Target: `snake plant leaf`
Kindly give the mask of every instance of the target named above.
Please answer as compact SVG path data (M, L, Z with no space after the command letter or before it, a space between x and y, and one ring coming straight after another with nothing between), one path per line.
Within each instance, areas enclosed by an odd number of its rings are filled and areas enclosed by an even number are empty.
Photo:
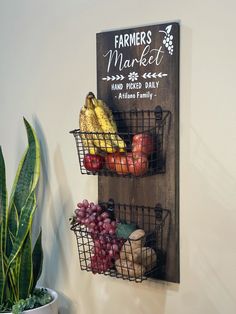
M18 258L20 255L19 253L21 252L27 235L31 229L33 217L34 213L36 209L36 197L34 189L29 196L24 207L22 209L21 214L19 220L19 226L14 242L12 246L12 251L9 257L6 272L6 276L12 273L12 272L18 274L19 277L19 270L15 268L19 268ZM3 284L5 284L3 289L5 289L6 282ZM11 288L15 288L15 284L14 287ZM18 290L18 294L19 296L19 292Z
M4 254L6 250L7 227L7 193L6 184L5 165L4 158L2 152L1 145L0 147L0 303L2 304L3 297L4 293L5 271L4 264Z
M15 235L18 229L19 222L19 218L18 211L15 205L15 203L13 203L11 210L11 211L8 216L8 225L9 229L13 231L12 233Z
M19 220L19 226L15 240L13 244L12 251L9 258L9 265L11 265L14 260L15 259L22 248L23 245L26 237L32 225L33 216L36 209L36 200L35 191L33 190L29 196L24 207L22 209L21 214Z
M7 198L6 179L5 168L5 164L1 146L0 147L0 224L1 224L6 220L6 216Z
M38 140L35 132L29 123L24 118L24 122L27 133L28 143L28 147L21 160L18 167L12 190L9 204L8 227L12 234L16 235L18 227L18 222L21 211L31 191L35 189L39 178L40 170L40 148ZM12 248L11 242L8 236L7 245L7 256L9 256L11 252Z
M12 248L12 244L13 242L12 240L16 235L18 228L19 222L19 218L17 210L14 204L13 205L10 212L9 210L8 217L8 227L7 240L6 251L6 255L9 256L11 252Z
M28 147L22 159L19 164L10 198L10 204L9 206L11 211L14 204L17 209L19 217L21 211L24 206L29 195L35 188L37 184L39 178L40 168L40 148L38 140L35 132L31 126L24 117L24 122L27 133L28 141Z
M28 141L28 146L19 164L15 178L9 202L7 200L7 194L5 172L5 165L1 147L0 148L0 309L11 309L14 304L17 304L20 298L27 298L32 292L32 288L40 274L42 258L41 245L41 233L32 253L32 238L31 240L33 218L36 208L36 187L38 182L40 169L40 146L35 132L25 118L24 120ZM35 268L37 256L38 256L38 269ZM36 274L36 280L32 277Z
M40 276L42 271L43 259L42 239L42 230L40 230L40 232L34 247L33 252L32 258L33 260L33 282L32 289L33 291L35 287Z
M29 148L27 148L18 166L18 169L16 174L15 179L13 186L12 192L10 198L9 210L8 217L8 225L9 233L13 234L15 236L17 232L18 228L19 216L19 214L14 201L14 194L20 173L22 171L23 165L26 159L26 156L28 152ZM12 248L12 243L8 233L7 240L7 249L6 253L8 257L9 256L11 252Z
M4 291L5 273L4 260L4 257L2 245L2 223L0 226L0 304L2 304L3 303Z
M29 231L28 233L25 240L18 258L19 266L18 264L19 270L18 284L19 298L22 299L26 299L29 295L30 294L33 280L33 272L32 255L31 234Z
M6 182L5 165L4 158L2 152L1 145L0 148L0 223L2 226L1 230L2 234L2 238L3 252L5 252L6 248L7 225L7 207L7 193Z

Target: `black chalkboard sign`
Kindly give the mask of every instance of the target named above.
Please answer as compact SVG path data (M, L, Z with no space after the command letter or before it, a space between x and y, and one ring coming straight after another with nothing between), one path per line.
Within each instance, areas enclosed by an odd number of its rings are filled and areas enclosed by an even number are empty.
M132 29L101 33L97 34L97 64L98 92L104 91L113 105L122 105L122 107L131 107L138 103L143 103L148 109L150 104L153 105L161 102L163 106L166 99L162 97L168 92L169 93L176 89L176 81L178 74L179 36L179 25L176 23L172 23Z
M171 111L171 125L167 137L168 142L165 173L139 179L99 176L98 191L100 201L105 201L112 197L116 202L150 206L160 203L162 207L170 209L171 213L170 232L168 236L168 246L166 258L166 270L163 279L174 282L179 282L179 23L168 23L156 25L97 33L97 97L103 99L112 110L147 109L153 109L157 106L161 106L163 110Z

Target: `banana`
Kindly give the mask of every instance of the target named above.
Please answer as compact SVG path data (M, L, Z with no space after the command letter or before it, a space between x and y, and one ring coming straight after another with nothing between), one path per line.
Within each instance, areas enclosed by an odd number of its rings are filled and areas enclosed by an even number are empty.
M106 138L105 134L98 121L94 108L93 103L91 102L91 98L89 93L87 97L86 97L85 111L85 115L86 127L89 133L90 132L91 132L91 136L96 147L97 147L106 152L111 153L113 153L117 150L111 140Z
M89 93L88 97L90 98L94 106L94 110L101 128L104 133L110 133L112 134L107 134L109 138L112 141L113 145L119 148L119 151L124 151L126 147L126 145L122 138L117 134L117 128L112 116L112 114L109 108L105 105L103 101L99 100L99 102L92 93ZM110 113L108 113L110 117L110 120L107 114L108 109ZM112 119L112 124L111 122Z
M101 101L103 100L96 99L97 106L102 108L105 112L110 122L110 123L113 128L115 132L116 134L118 130L117 131L117 126L114 120L112 112L108 107L105 102Z
M87 148L90 154L94 155L99 153L99 149L95 146L92 140L92 139L91 135L87 133L89 131L87 130L85 112L86 110L84 106L83 106L80 112L79 121L80 130L82 133L80 133L80 135L84 148ZM87 132L86 133L85 135L83 132Z

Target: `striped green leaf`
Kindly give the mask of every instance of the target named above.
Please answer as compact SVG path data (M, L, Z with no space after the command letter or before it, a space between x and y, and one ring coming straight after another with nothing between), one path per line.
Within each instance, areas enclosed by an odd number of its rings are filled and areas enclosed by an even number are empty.
M28 147L22 159L19 164L10 198L10 212L14 206L16 207L19 217L21 212L21 211L25 204L30 194L35 188L37 184L39 178L40 168L40 148L38 140L35 132L25 118L24 121L27 133L28 141Z
M4 224L6 221L7 200L7 196L6 181L5 165L4 158L2 152L1 145L0 148L0 224Z
M18 283L19 299L26 299L29 295L30 294L33 280L33 272L32 255L31 234L32 233L28 232L20 253L19 259L19 270Z
M21 214L19 220L19 225L17 233L15 240L13 244L12 251L9 258L9 265L11 265L14 260L17 256L20 251L21 250L27 235L32 225L33 216L36 209L36 200L35 191L32 191L26 202L25 206L22 209Z
M34 247L33 252L33 283L32 290L34 289L41 274L42 270L43 258L42 239L42 230L40 230L40 233Z
M5 280L4 256L6 249L7 227L7 195L6 182L5 165L4 158L2 152L1 145L0 148L0 300L2 305L2 303L3 298L4 294Z
M5 277L6 279L5 275L4 258L4 254L2 246L2 223L0 226L0 304L4 303L3 302L4 294L4 289Z
M18 229L19 221L18 212L13 202L13 205L10 212L8 214L8 227L7 238L6 255L9 256L11 252L12 248L12 244L13 242L12 240L16 235Z
M17 302L21 298L27 298L31 291L34 282L33 275L33 260L31 236L32 223L34 214L36 209L36 199L35 190L38 182L40 169L40 149L37 137L33 129L28 122L24 119L25 126L28 140L28 146L20 162L18 167L8 205L7 201L7 197L4 161L0 147L0 304L4 307ZM39 251L36 255L41 255Z

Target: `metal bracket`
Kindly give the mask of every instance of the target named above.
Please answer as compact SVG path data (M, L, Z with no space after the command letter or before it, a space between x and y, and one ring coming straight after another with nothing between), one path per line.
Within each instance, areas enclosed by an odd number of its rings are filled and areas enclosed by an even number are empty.
M158 105L158 106L155 107L155 114L156 120L161 121L162 119L163 114L162 107Z
M155 216L157 220L162 220L163 211L160 203L156 204L154 211L155 209Z
M108 208L111 208L113 211L114 207L114 200L111 198L109 199L107 205L108 203Z
M115 209L114 201L113 199L109 199L107 205L108 205L107 208L107 212L109 213L109 217L111 220L115 220L115 214L114 207Z

